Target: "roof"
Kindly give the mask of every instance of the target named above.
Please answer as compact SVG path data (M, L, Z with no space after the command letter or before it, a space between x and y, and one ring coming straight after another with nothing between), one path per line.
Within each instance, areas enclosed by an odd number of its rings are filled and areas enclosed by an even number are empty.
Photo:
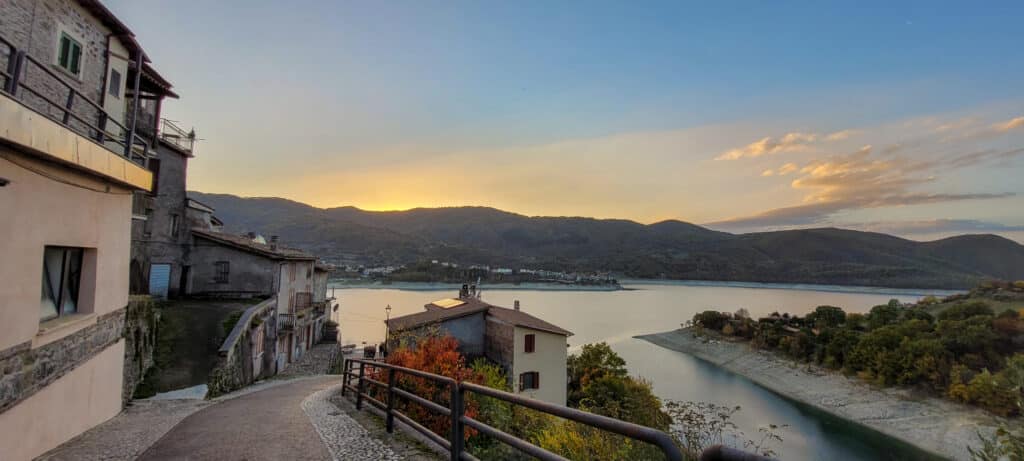
M517 326L567 336L574 335L569 331L519 310L510 309L496 306L492 306L488 313L498 319Z
M212 207L191 197L186 197L186 206L191 208L210 213L214 213L215 209Z
M317 261L314 266L315 271L325 272L329 272L334 270L336 268L332 265L319 261Z
M193 236L200 237L221 244L234 247L234 248L274 259L303 260L316 260L315 256L309 254L301 250L285 247L279 245L273 246L256 242L248 237L218 232L214 232L193 227L192 232Z
M426 311L394 318L386 321L390 330L400 331L467 316L481 312L507 323L526 328L567 336L573 335L569 331L519 310L510 309L489 304L477 298L460 298L456 300L450 298L433 302L425 305ZM449 307L445 307L446 304L452 304L451 301L459 301L463 303Z

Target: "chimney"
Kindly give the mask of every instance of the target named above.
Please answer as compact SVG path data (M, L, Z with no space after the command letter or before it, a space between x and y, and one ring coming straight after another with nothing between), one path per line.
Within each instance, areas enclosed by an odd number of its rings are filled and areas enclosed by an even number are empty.
M460 299L464 299L469 297L469 288L467 284L463 284L461 288L459 293L459 297Z
M520 309L520 302L519 300L515 300L514 303L514 309L515 311L519 311Z
M254 232L249 232L248 231L247 236L250 240L255 240L256 238L256 233Z
M277 235L273 235L271 236L270 245L271 249L276 250L277 248L278 241L278 237Z
M469 290L470 297L475 297L476 295L477 288L475 284L471 284Z

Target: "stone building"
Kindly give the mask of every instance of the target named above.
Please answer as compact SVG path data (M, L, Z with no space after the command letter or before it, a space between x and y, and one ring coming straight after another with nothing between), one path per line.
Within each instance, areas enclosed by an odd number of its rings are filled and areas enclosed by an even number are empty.
M194 241L190 248L188 259L191 268L187 294L192 296L234 298L276 297L277 326L276 331L276 364L279 371L301 356L318 341L330 301L326 296L326 283L318 284L314 291L315 257L303 251L279 245L275 237L268 243L261 243L254 234L243 236L194 228L191 232Z
M0 0L0 149L0 236L5 252L0 264L0 371L0 444L3 460L30 460L119 413L127 391L124 374L126 352L125 323L127 318L132 194L151 191L152 175L146 167L149 146L134 130L141 124L136 114L143 98L158 99L169 92L169 84L153 70L132 32L97 1L73 0ZM147 341L143 335L132 336L134 343Z
M136 294L148 294L160 298L175 297L186 292L189 278L189 268L186 257L191 242L189 212L192 207L204 206L186 197L186 179L188 160L193 157L195 135L192 131L187 133L168 120L161 120L157 131L144 133L151 144L151 157L148 165L153 175L153 191L136 193L133 204L131 273L131 293ZM159 100L141 111L147 121L158 121Z
M459 351L470 360L479 357L484 357L502 366L509 377L513 391L537 399L565 406L567 395L567 337L573 333L522 311L517 300L513 309L491 305L481 300L473 288L464 286L458 297L439 300L425 305L425 311L388 320L388 349L392 350L403 344L412 346L418 338L436 328L440 334L453 336L459 343Z

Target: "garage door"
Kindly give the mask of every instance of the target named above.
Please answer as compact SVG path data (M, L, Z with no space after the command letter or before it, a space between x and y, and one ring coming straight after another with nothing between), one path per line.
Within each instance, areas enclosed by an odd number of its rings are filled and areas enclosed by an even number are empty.
M170 264L151 264L149 278L149 294L152 296L164 299L167 297L170 274Z

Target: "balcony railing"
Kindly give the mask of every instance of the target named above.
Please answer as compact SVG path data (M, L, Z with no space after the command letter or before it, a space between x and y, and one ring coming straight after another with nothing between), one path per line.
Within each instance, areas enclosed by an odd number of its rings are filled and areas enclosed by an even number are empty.
M10 41L0 36L0 57L6 51L7 66L0 66L0 76L3 80L2 91L16 99L20 99L25 106L112 151L135 163L145 166L148 162L148 143L134 132L134 130L108 114L101 106L82 93L46 65L22 50L18 50ZM30 71L33 76L42 76L44 80L37 80L31 84L26 81ZM48 94L55 86L61 95ZM111 148L110 143L117 145L118 149ZM142 152L136 152L135 146L139 146ZM60 98L63 102L54 101L54 97ZM30 103L30 94L32 102L41 102L41 104ZM80 110L84 104L86 110ZM54 108L58 115L54 116Z
M670 436L662 431L612 418L545 402L467 382L460 382L448 377L371 360L347 359L343 368L342 396L349 391L355 394L356 408L361 410L364 400L384 412L386 431L392 434L396 418L450 452L452 461L478 459L464 449L465 427L472 428L537 459L565 461L565 458L464 414L465 393L470 393L485 396L580 423L654 445L660 449L668 461L682 461L683 455ZM451 427L447 440L394 408L396 396L418 404L430 412L451 418ZM422 378L449 389L451 397L446 407L395 385L400 374ZM717 445L705 450L699 458L703 461L766 461L770 459L755 454ZM368 393L371 385L385 391L386 401L377 400ZM368 373L377 373L378 379L386 374L387 382L371 378ZM358 363L358 373L353 370Z
M195 145L196 137L194 130L187 132L170 120L166 119L161 119L160 139L188 153L192 153Z
M296 318L295 314L289 313L278 313L278 331L294 331Z

